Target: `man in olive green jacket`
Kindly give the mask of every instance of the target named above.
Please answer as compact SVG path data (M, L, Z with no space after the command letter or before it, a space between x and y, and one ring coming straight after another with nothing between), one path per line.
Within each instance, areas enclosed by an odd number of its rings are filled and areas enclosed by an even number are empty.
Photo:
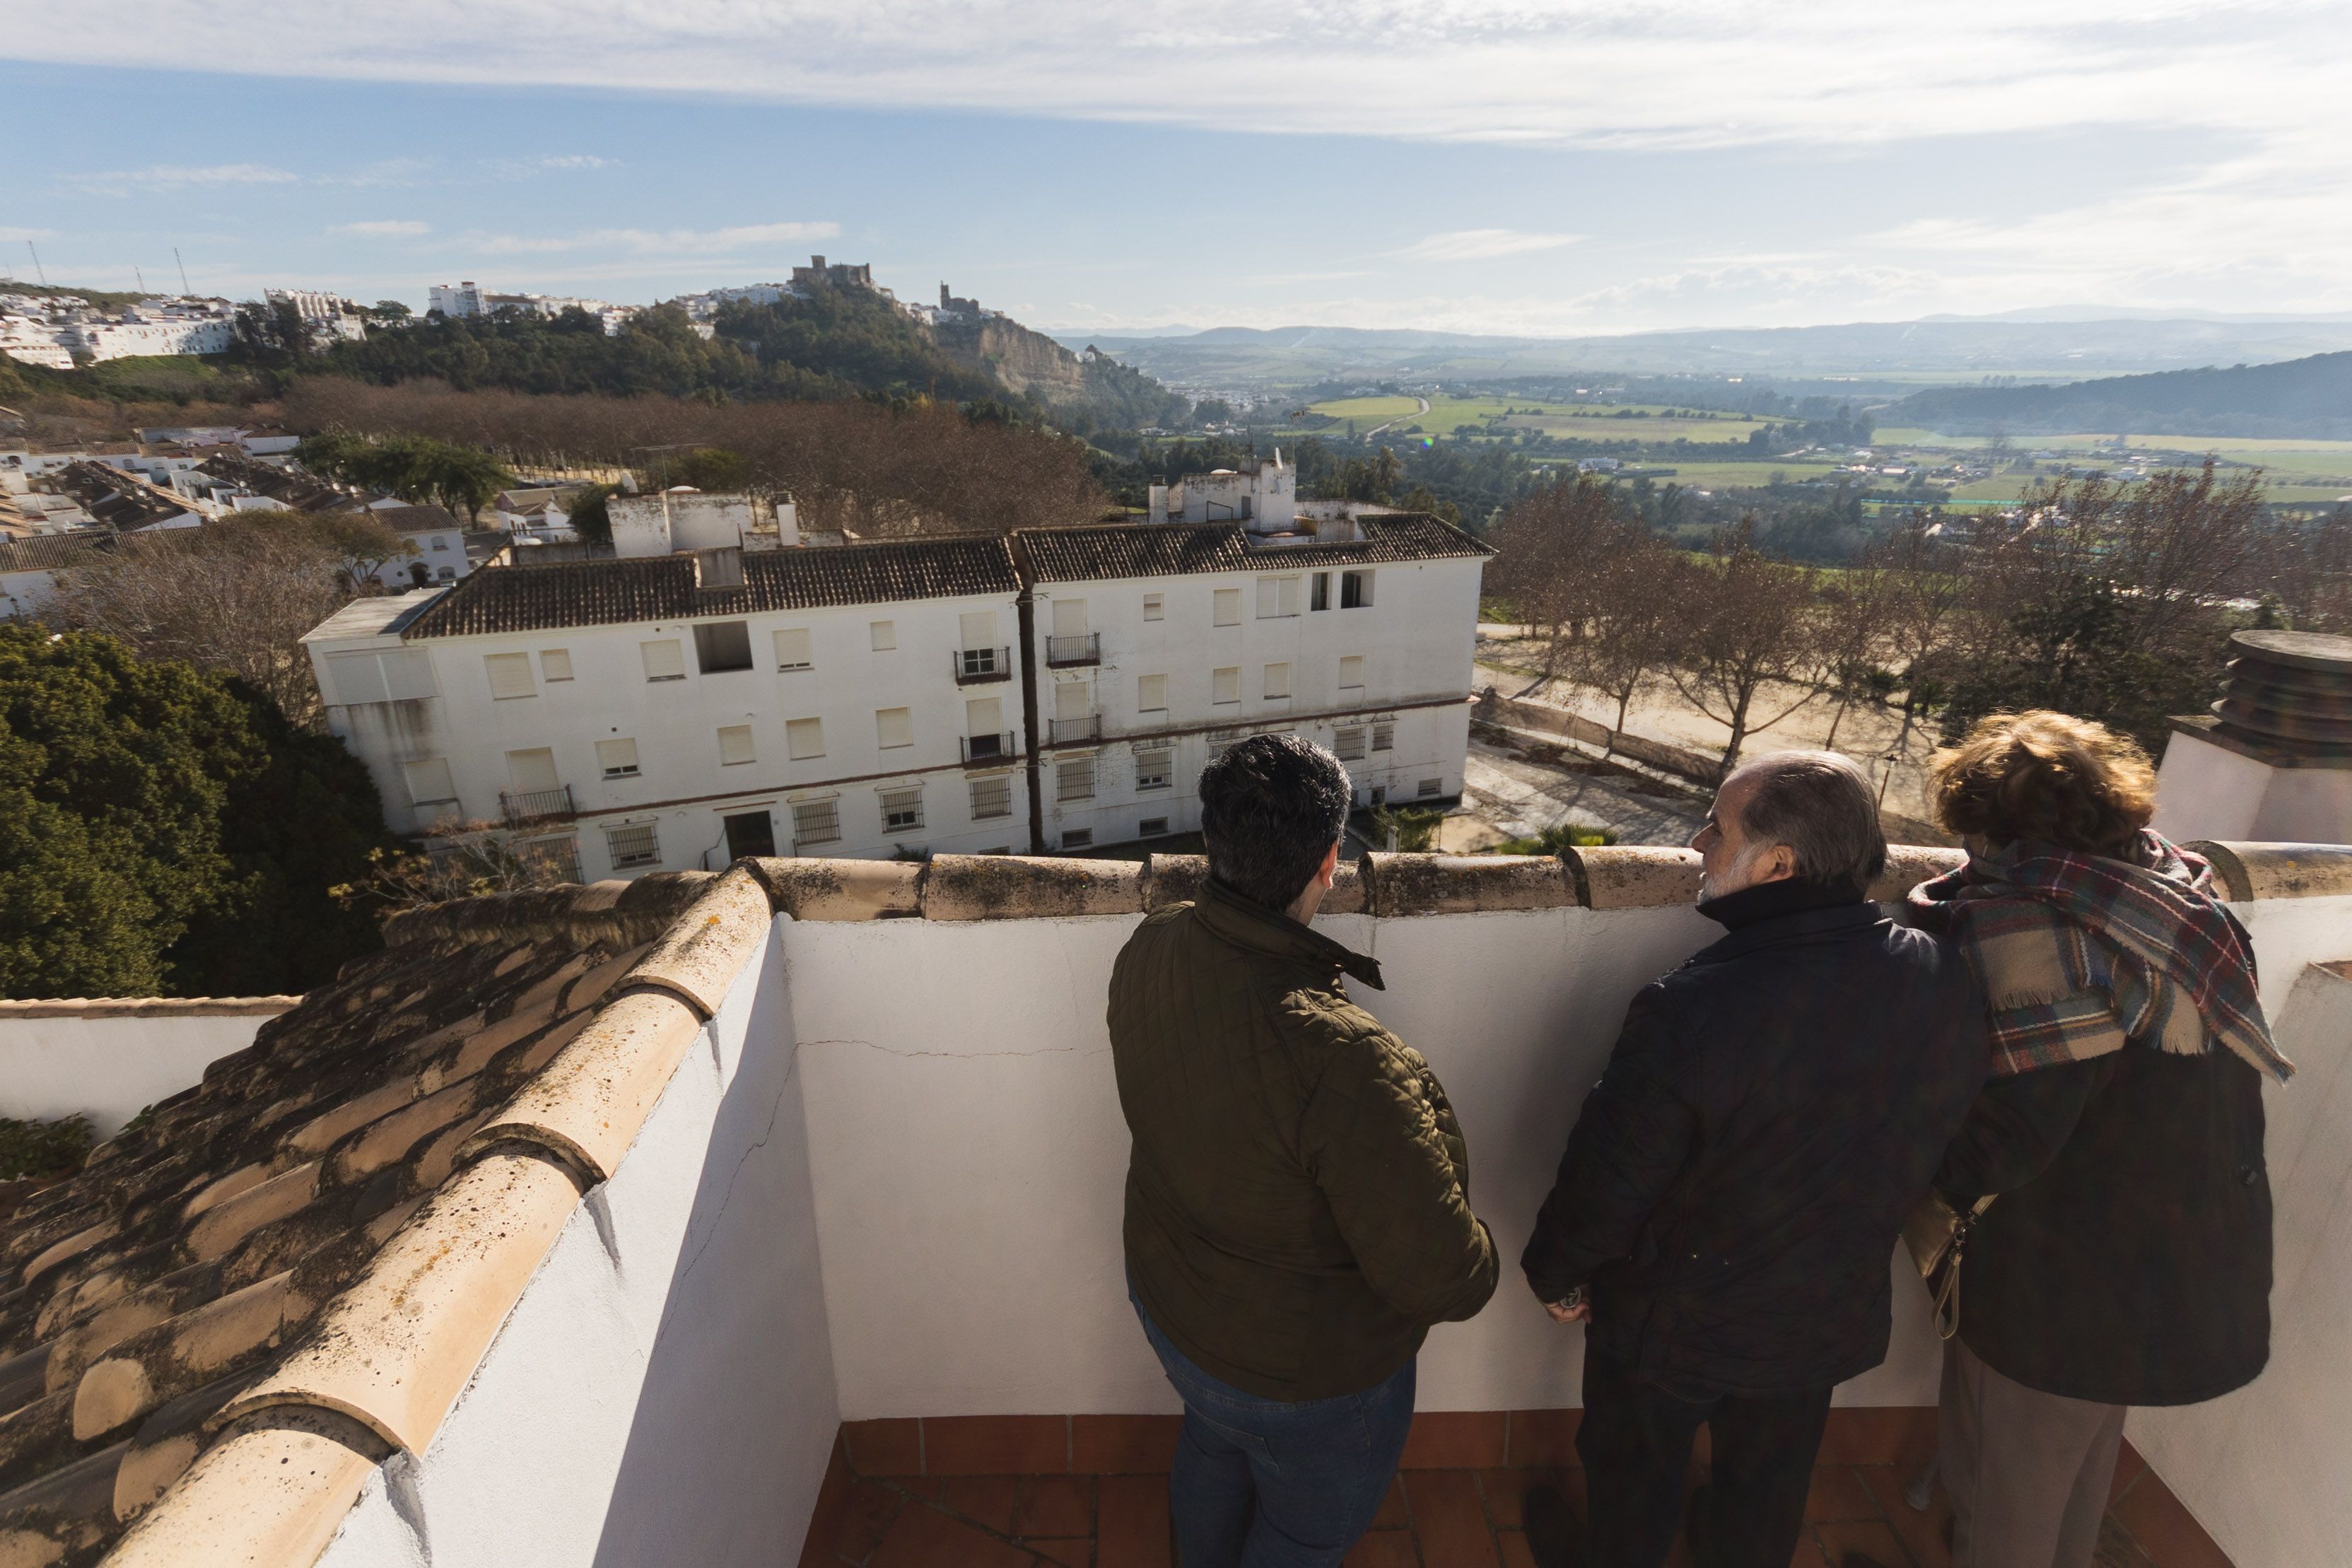
M1171 1476L1171 1501L1185 1568L1339 1563L1376 1514L1400 1457L1412 1410L1414 1358L1431 1323L1473 1317L1496 1288L1493 1239L1467 1205L1467 1154L1453 1110L1426 1062L1344 994L1342 974L1379 989L1379 966L1307 927L1331 881L1351 790L1345 770L1328 752L1292 736L1269 734L1232 746L1202 773L1201 791L1211 878L1201 898L1147 918L1119 954L1110 986L1108 1021L1120 1099L1133 1138L1123 1232L1130 1289L1145 1331L1188 1411Z

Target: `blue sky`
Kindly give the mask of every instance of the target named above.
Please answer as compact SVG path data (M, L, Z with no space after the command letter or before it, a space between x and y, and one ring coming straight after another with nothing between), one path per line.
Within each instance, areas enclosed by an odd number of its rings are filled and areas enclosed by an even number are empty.
M871 263L904 296L929 297L941 279L1037 325L1083 330L1298 322L1541 333L1831 321L2072 305L2246 313L2352 309L2352 145L2330 129L2352 42L2339 6L2288 1L2246 6L2088 0L1911 6L1832 0L1775 14L1706 0L1640 5L1239 0L1108 7L1042 0L895 0L856 13L806 0L677 0L655 11L626 0L312 0L297 28L261 0L36 0L0 47L12 57L0 142L16 150L0 210L0 268L29 272L28 238L53 279L110 288L170 281L176 244L197 289L242 296L281 283L420 303L434 280L644 300L704 286L774 279L812 252Z

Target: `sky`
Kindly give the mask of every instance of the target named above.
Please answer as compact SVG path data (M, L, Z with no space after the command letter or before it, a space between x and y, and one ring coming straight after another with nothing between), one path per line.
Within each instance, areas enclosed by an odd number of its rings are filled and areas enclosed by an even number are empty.
M1814 0L1778 8L1718 0L21 0L0 42L11 85L0 98L0 273L32 274L95 288L176 285L175 245L195 290L243 298L281 285L422 304L436 280L643 302L710 286L779 279L812 254L867 263L903 298L933 299L941 281L1035 326L1076 331L1314 324L1543 335L1891 320L2047 308L2242 314L2352 311L2352 142L2337 122L2352 51L2347 0L2219 5L2174 0Z

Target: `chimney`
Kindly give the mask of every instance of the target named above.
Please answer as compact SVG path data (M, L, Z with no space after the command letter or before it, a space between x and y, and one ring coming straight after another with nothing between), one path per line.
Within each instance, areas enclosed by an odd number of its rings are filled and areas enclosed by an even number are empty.
M703 592L741 588L744 583L741 546L738 545L698 550L692 552L697 591Z
M2352 637L2304 632L2242 629L2230 637L2233 657L2222 697L2207 714L2176 717L2162 762L2155 827L2168 837L2314 843L2352 843Z

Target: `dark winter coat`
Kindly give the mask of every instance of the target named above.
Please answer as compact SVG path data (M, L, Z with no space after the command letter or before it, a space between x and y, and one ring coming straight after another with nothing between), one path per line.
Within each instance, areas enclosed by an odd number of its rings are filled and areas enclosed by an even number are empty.
M1133 1139L1123 1231L1129 1283L1150 1319L1187 1357L1218 1379L1262 1397L1303 1402L1361 1391L1384 1382L1415 1354L1432 1323L1470 1318L1491 1298L1499 1272L1492 1238L1469 1208L1467 1152L1454 1112L1427 1062L1344 995L1342 973L1379 988L1374 962L1213 881L1200 900L1155 912L1132 935L1114 965L1108 1016L1119 1097Z
M1636 994L1604 1075L1587 1098L1521 1263L1538 1297L1551 1300L1589 1283L1593 1346L1685 1399L1786 1393L1827 1386L1883 1361L1891 1331L1890 1258L1901 1227L1985 1079L1990 1048L1984 1002L1956 947L1883 917L1876 906L1806 883L1783 880L1700 904L1731 932Z
M2032 1389L2100 1404L2154 1405L2200 1403L2251 1383L2268 1361L2273 1238L2260 1074L2233 1053L2217 1048L2197 1056L2168 1055L2136 1042L2103 1057L1994 1079L1986 1089L1939 1171L1936 1184L1959 1205L1988 1192L2000 1194L1976 1226L1963 1258L1959 1335L1988 1365Z

